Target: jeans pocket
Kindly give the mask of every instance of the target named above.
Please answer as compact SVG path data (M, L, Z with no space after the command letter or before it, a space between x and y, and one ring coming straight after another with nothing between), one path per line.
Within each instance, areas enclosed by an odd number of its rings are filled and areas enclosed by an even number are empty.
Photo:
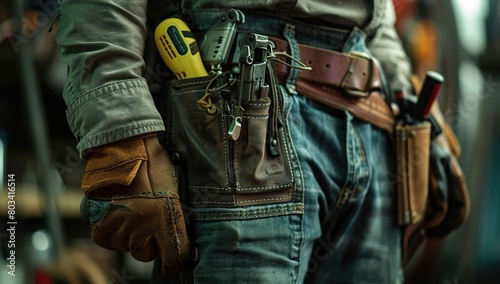
M286 202L292 199L295 184L290 161L288 146L285 140L285 128L281 119L278 102L269 97L253 100L243 106L243 111L237 122L239 128L237 137L231 137L230 130L235 122L235 117L230 112L227 98L237 91L236 87L223 84L223 76L219 79L209 76L175 81L169 92L166 110L167 144L182 156L181 165L185 173L187 194L192 207L233 207Z

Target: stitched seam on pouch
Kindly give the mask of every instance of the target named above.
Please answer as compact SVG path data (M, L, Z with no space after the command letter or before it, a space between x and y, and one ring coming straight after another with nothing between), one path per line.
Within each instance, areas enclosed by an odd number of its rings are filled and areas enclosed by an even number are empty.
M192 82L188 82L190 83L186 82L178 83L178 87L183 87L188 86L201 84L208 83L213 79L205 79L207 80Z
M273 186L261 187L241 188L236 189L239 191L264 190L269 189L280 189L286 187L292 186L293 185L293 181L286 184ZM189 188L198 189L208 189L221 190L225 191L230 192L234 189L230 188L211 187L205 186L196 186L192 185L194 186L189 186Z

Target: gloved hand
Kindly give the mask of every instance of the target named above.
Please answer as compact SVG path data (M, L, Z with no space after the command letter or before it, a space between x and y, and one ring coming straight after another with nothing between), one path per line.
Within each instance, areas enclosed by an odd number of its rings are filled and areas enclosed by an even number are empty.
M142 261L151 261L159 254L162 261L162 271L178 271L182 263L189 256L190 246L186 231L184 219L179 200L177 179L174 169L165 151L158 141L156 134L150 134L135 137L98 147L93 148L89 157L82 183L82 189L85 194L80 209L82 217L90 222L92 239L97 244L108 249L130 252L135 259Z

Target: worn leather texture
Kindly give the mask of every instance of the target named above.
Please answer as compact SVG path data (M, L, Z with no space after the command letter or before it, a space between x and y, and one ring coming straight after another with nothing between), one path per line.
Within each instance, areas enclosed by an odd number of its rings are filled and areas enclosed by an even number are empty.
M217 80L210 83L214 76L174 81L167 102L167 130L166 137L169 148L173 148L181 157L181 165L185 172L188 197L193 207L232 207L283 202L290 201L293 197L295 182L291 168L289 148L287 144L283 122L282 104L278 102L279 96L270 96L260 99L253 99L246 105L242 106L244 110L241 122L241 133L238 139L234 141L228 137L228 131L233 117L226 113L226 101L222 96L232 96L238 89L228 87L210 94L210 101L215 107L215 112L211 113L197 103L206 94L207 88L216 89L220 86ZM275 145L279 148L279 155L272 155L268 145L273 137L277 138ZM279 86L271 86L271 93L279 91Z
M429 122L426 122L414 125L405 125L399 122L395 130L396 140L396 159L397 173L396 177L398 208L398 222L404 229L402 239L402 253L403 263L407 263L419 247L426 239L426 233L422 226L422 222L426 213L428 199L429 161L430 142L431 126Z
M383 89L380 68L376 61L369 56L361 53L343 53L299 44L300 55L301 61L312 68L311 70L300 72L299 79L312 82L324 86L341 88L347 91L357 91L358 96L366 96L373 91L380 91ZM287 52L289 49L288 44L285 40L278 38L270 37L276 46L276 51L283 51ZM290 68L283 64L275 64L276 72L280 77L289 74Z
M393 133L395 120L391 109L379 91L372 91L365 97L353 97L346 94L339 88L330 87L309 81L298 79L297 86L297 91L303 95L336 109L348 111L361 120L366 121L390 133Z
M431 126L429 122L413 125L404 125L400 123L396 127L397 168L398 215L398 221L400 225L405 225L418 223L424 218L428 194L429 155Z

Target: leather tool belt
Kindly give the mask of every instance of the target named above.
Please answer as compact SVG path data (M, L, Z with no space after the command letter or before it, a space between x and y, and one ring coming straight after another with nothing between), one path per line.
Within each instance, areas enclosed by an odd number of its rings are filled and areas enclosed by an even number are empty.
M248 89L252 94L245 98L241 97L246 83L254 81L240 78L236 81L230 81L231 75L228 70L217 75L179 80L172 83L164 106L167 132L165 144L181 157L178 163L183 169L187 186L186 195L192 207L234 207L286 202L294 198L295 180L291 167L289 146L286 140L285 129L282 124L284 120L277 85L285 82L291 68L279 62L273 63L270 59L266 65L268 78L260 91ZM381 94L382 87L380 68L370 57L357 53L345 54L303 45L299 45L302 60L314 68L310 71L300 71L296 85L297 90L302 94L333 108L350 111L353 115L391 133L395 124L391 110ZM269 38L277 51L284 51L288 49L286 41L278 38ZM254 74L254 72L241 71L238 75L247 74ZM268 92L262 91L268 84ZM241 65L241 69L249 67Z
M312 67L312 70L300 72L296 86L298 92L331 107L342 110L347 110L360 119L368 122L392 134L395 120L391 109L381 94L382 88L381 71L377 62L364 53L355 52L347 54L299 44L300 55L301 61ZM283 64L275 64L275 71L280 82L284 82L291 68ZM288 43L282 39L271 37L277 51L288 51Z
M300 60L312 68L312 70L300 72L299 79L344 89L347 95L355 97L366 97L371 91L380 91L383 89L382 85L380 69L374 60L371 59L369 55L360 52L344 53L299 44L300 56ZM276 46L276 51L288 51L288 43L282 39L270 37ZM279 74L288 74L290 68L283 64L277 64L275 71Z
M297 91L303 95L339 110L346 110L358 118L368 122L390 133L393 132L395 122L392 110L385 100L382 94L383 87L381 70L378 62L365 53L359 52L343 53L301 44L298 44L300 55L300 60L313 69L306 71L301 71L295 86ZM281 38L270 36L269 39L275 51L289 52L288 42ZM274 66L276 74L281 84L285 82L291 68L284 64L275 63ZM193 33L198 40L202 37L202 33ZM242 35L247 32L237 32ZM229 66L237 62L232 62ZM233 59L237 57L233 55Z
M411 125L404 125L400 122L397 123L391 109L381 94L382 89L381 71L376 61L360 53L345 54L299 44L300 60L313 68L309 71L300 71L296 85L297 92L334 108L349 111L355 116L385 130L390 134L394 133L397 158L396 164L397 170L398 223L404 228L402 243L404 265L406 266L427 238L442 239L458 228L466 219L470 210L469 194L465 179L457 159L460 153L459 143L436 103L432 110L432 116L436 119L438 126L443 132L436 137L431 137L431 125L427 122ZM290 71L288 65L278 64L274 66L279 80L284 83ZM277 51L288 51L287 41L277 38L272 38Z

